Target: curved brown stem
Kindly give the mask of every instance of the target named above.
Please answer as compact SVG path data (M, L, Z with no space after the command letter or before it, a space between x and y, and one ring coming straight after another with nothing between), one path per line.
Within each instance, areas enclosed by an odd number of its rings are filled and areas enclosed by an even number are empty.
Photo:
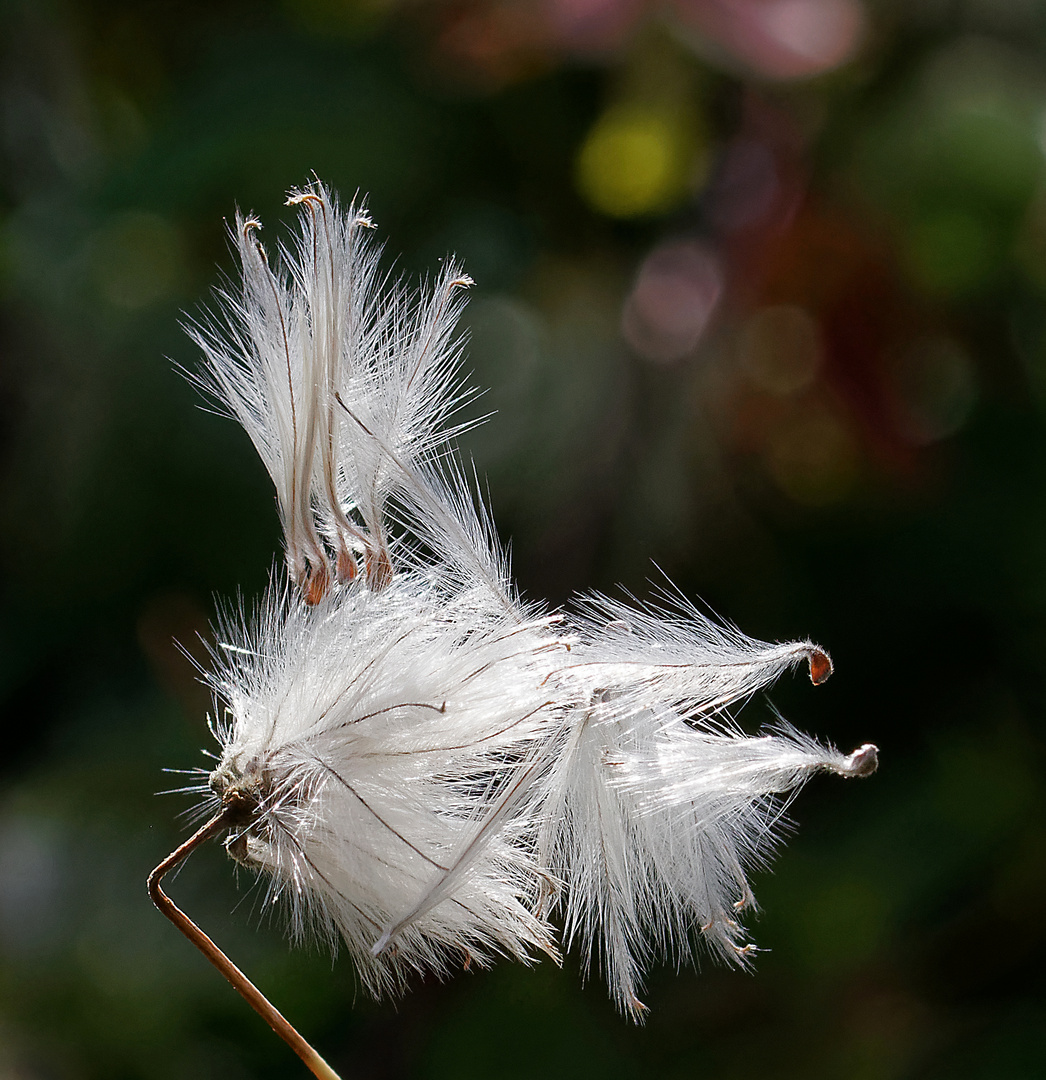
M233 823L232 819L242 814L242 807L231 805L225 807L175 850L153 870L148 879L149 894L157 908L193 943L269 1025L291 1048L319 1080L340 1080L338 1075L229 958L186 914L179 909L161 888L161 881L168 872L182 862L199 845Z

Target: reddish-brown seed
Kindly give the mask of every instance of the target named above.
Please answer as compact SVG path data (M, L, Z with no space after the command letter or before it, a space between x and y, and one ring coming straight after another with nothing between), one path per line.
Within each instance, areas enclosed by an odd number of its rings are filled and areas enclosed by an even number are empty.
M305 599L308 604L313 606L319 603L327 594L330 584L330 577L326 565L314 568L310 567L310 571L305 583L304 590Z
M353 580L356 576L358 572L358 567L356 561L350 552L343 547L337 554L336 563L336 575L339 583L345 584Z
M811 681L815 685L820 685L830 677L834 670L832 662L828 654L820 650L815 650L810 653L809 660L809 668Z

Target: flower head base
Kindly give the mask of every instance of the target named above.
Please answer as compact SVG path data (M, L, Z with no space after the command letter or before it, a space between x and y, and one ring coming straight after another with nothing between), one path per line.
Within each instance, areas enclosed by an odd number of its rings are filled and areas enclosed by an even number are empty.
M833 670L827 653L809 641L767 645L709 618L677 595L646 607L591 595L552 615L520 603L484 509L453 457L451 416L463 397L455 324L468 280L454 264L414 295L380 278L367 214L354 204L346 210L318 183L289 197L299 212L299 236L274 264L260 244L258 221L238 216L234 234L242 265L242 294L223 294L224 318L192 329L204 353L203 385L244 425L274 481L285 540L289 582L273 585L253 619L233 612L222 623L211 681L224 706L220 759L206 793L222 820L228 853L269 880L267 902L286 902L295 935L311 926L332 943L344 941L366 985L375 992L401 989L412 972L450 970L502 956L557 956L559 934L602 968L618 1006L639 1018L642 971L661 954L689 958L695 930L714 953L745 964L753 950L737 917L753 903L745 872L771 849L783 801L817 770L858 777L874 771L877 751L869 744L847 756L784 727L752 738L734 724L731 709L802 661L817 685Z

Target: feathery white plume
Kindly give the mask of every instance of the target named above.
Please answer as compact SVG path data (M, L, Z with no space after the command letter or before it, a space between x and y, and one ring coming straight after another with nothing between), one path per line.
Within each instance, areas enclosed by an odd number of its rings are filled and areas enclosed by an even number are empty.
M752 951L737 916L753 904L745 871L769 851L784 800L818 769L853 777L874 771L877 751L869 744L847 757L788 728L751 738L737 728L730 709L802 661L818 684L832 672L828 654L810 642L766 645L668 595L660 608L585 596L571 612L548 615L520 603L483 507L452 456L450 418L462 395L455 323L468 277L451 264L432 286L413 294L379 276L369 216L355 204L344 211L318 182L288 199L300 212L298 239L271 261L261 245L257 220L237 216L234 235L242 265L242 293L222 295L224 319L192 330L204 353L203 383L245 427L274 481L285 537L289 584L273 586L252 620L233 614L221 628L212 683L224 706L219 767L209 777L211 808L228 812L228 853L269 880L268 900L287 902L295 934L309 925L346 944L366 985L375 992L398 989L410 973L557 952L557 919L568 945L577 940L587 963L597 956L618 1005L638 1018L643 970L660 955L688 957L697 932L715 953L742 963Z

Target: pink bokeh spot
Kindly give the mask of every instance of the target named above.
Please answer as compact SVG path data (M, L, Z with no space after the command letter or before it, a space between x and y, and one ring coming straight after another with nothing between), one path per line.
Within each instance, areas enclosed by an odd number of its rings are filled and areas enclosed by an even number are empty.
M865 12L860 0L676 0L672 7L678 19L711 45L761 76L785 80L815 76L838 67L853 57L864 36Z
M668 362L682 358L694 349L704 333L721 296L723 284L719 260L711 250L698 242L677 240L663 244L650 253L640 267L634 287L625 304L622 316L622 330L630 345L641 355L650 360Z
M551 29L551 36L562 46L579 53L597 54L613 51L624 46L645 12L647 5L646 0L540 0L544 16Z

